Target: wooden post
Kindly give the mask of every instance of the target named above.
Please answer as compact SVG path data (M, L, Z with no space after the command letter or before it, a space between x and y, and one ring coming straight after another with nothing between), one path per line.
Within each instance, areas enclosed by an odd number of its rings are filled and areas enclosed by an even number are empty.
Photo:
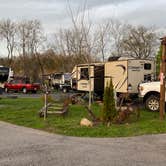
M165 82L166 70L166 37L162 38L161 37L162 52L161 66L160 75L160 120L163 120L165 115L165 84L166 80Z
M47 104L47 98L48 92L47 85L45 85L45 95L44 93L45 105L44 116L44 120L46 120L47 114L47 106L48 102Z

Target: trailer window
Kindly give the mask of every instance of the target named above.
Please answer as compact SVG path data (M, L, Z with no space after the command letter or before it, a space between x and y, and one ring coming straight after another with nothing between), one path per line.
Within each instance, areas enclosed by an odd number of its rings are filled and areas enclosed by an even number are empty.
M144 70L151 70L151 64L149 63L145 63L144 66Z
M89 79L89 75L88 68L81 68L81 74L80 72L81 76L80 74L80 79L87 79L88 80Z

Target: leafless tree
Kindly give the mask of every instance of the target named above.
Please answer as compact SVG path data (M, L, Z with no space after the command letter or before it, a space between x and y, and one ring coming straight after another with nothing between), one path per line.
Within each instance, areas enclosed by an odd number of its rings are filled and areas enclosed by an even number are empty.
M72 25L70 28L66 29L60 29L54 36L54 43L52 48L53 48L56 54L61 55L61 56L63 60L64 56L69 57L70 59L70 64L68 64L70 69L71 70L75 64L81 63L85 63L91 61L94 59L92 55L96 55L95 52L95 48L94 50L96 40L95 39L96 36L92 34L92 26L91 22L87 22L85 18L85 13L77 14L75 15L70 7L69 8L69 13L71 16ZM67 64L62 64L65 65Z
M0 23L0 34L1 38L5 40L6 42L6 46L8 54L8 58L9 64L10 66L13 58L13 52L16 45L15 43L16 31L17 31L15 22L13 22L9 19L5 20L1 20Z
M133 27L132 25L129 30L129 31L128 35L124 37L122 42L121 45L127 55L135 58L142 59L146 58L153 55L156 51L156 39L157 37L154 29L152 28L147 28L143 26Z
M109 40L111 39L110 32L110 23L109 21L107 22L101 24L100 23L96 33L97 37L98 35L97 42L97 49L99 50L96 52L102 55L102 59L104 63L106 56L108 53L108 51L110 44L111 41Z
M110 21L110 39L111 37L110 45L112 45L108 48L110 48L110 54L113 56L117 56L119 57L124 56L124 52L122 51L124 51L121 45L122 43L123 38L128 34L128 29L129 25L119 21L119 20L112 19L108 20Z
M69 4L69 14L71 18L72 23L72 27L70 31L71 37L68 43L69 44L70 44L72 49L71 49L73 54L78 57L83 58L81 59L85 62L87 62L91 61L91 57L94 51L95 41L95 39L92 32L93 32L93 26L92 22L89 18L89 14L87 10L86 9L86 0L82 8L83 9L77 9L79 10L75 13L74 13Z
M105 61L107 56L116 56L121 57L119 56L124 56L123 51L124 51L122 47L121 46L122 41L125 35L126 36L128 33L128 29L129 25L123 23L117 20L113 19L109 19L107 20L106 20L100 24L99 25L96 33L98 37L97 40L98 45L97 46L99 56L102 56L102 60Z
M43 32L42 31L42 27L40 21L36 20L24 20L18 24L18 44L17 42L18 49L23 58L24 70L24 75L28 75L28 67L26 61L26 57L29 56L34 56L36 59L40 67L42 75L44 72L44 70L43 65L40 60L40 55L38 51L38 50L42 44L42 43L44 40Z
M42 26L39 20L25 20L18 23L18 47L19 53L25 55L25 54L28 55L35 54L33 53L37 52L37 51L44 40L45 39L43 34L42 27Z

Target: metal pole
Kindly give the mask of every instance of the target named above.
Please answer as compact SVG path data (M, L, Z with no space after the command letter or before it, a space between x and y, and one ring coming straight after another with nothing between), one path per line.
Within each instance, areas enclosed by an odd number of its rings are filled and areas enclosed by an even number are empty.
M90 111L91 109L91 99L92 95L91 90L91 75L90 68L90 64L88 62L88 66L89 80L89 106L88 107Z
M160 74L160 120L163 120L165 115L165 83L166 67L166 37L165 37L161 39L162 51L161 67Z
M47 98L48 92L47 85L45 85L45 95L44 93L45 105L44 116L44 120L46 120L47 114Z

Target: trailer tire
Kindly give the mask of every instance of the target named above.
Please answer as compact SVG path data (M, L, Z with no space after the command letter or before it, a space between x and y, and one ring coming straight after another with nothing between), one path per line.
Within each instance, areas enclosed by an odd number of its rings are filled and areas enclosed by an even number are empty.
M154 112L159 111L160 100L158 96L157 96L152 95L148 97L145 102L145 107L149 110Z

